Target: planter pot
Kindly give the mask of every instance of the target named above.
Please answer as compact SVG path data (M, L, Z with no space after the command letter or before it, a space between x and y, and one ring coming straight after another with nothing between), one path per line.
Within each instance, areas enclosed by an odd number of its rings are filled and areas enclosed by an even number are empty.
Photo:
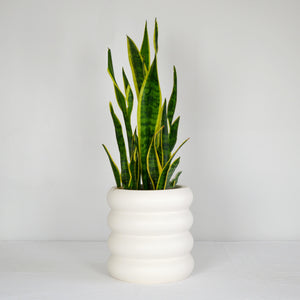
M147 284L152 284L172 282L184 279L190 275L194 267L194 260L190 253L193 246L193 237L189 231L193 222L193 217L189 209L192 202L193 196L192 191L187 187L182 186L174 189L162 190L127 190L112 188L108 194L108 203L111 209L108 219L108 223L112 231L108 241L108 244L111 254L107 264L108 270L112 277L129 282Z

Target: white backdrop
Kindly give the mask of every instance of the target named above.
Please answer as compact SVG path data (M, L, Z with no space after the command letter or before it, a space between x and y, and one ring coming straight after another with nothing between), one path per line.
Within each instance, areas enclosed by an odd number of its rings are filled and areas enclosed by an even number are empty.
M159 31L159 72L163 96L170 97L173 63L177 67L179 86L177 113L181 114L180 140L190 135L191 139L181 152L182 184L190 185L194 192L193 210L195 221L192 232L197 240L291 240L300 238L300 37L299 0L226 1L222 0L180 1L113 1L99 0L77 1L65 0L45 1L1 0L0 6L0 239L34 239L102 240L107 238L109 231L105 221L108 211L105 196L114 181L106 155L100 145L105 143L116 158L116 144L107 101L115 101L111 81L106 72L107 47L111 48L118 79L123 65L129 74L126 49L126 34L141 43L144 23L147 18L152 39L154 17L158 17Z

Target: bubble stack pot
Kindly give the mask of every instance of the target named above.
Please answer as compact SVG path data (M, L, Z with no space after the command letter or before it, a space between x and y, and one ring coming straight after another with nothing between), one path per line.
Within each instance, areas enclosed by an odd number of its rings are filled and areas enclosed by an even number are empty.
M179 281L185 279L192 273L194 266L194 262L191 252L193 245L193 238L190 231L193 221L193 217L190 208L193 198L192 190L184 185L173 189L161 190L129 190L113 188L109 191L107 198L111 210L108 217L108 223L111 230L110 236L108 240L108 245L111 255L107 263L108 272L114 278L128 282L144 284L156 284Z

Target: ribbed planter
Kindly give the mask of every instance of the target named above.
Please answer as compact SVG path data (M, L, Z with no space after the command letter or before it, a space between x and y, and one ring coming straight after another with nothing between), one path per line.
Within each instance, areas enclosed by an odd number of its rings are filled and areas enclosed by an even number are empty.
M193 246L193 237L189 231L193 222L193 217L189 209L193 199L192 191L187 187L179 187L174 189L160 190L155 191L151 190L127 190L112 188L108 194L108 202L111 209L108 219L108 223L112 231L108 241L108 245L111 253L108 263L108 270L112 277L122 280L135 283L152 284L172 282L184 279L190 275L194 267L194 260L190 253Z

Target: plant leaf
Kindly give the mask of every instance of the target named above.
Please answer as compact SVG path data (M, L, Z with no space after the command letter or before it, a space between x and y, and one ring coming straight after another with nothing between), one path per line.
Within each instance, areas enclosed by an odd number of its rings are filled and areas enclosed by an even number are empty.
M113 172L117 187L120 188L121 186L121 179L120 172L118 168L112 158L109 152L104 144L102 144L102 145L106 152L108 156Z
M179 164L180 160L180 157L179 157L170 165L170 169L169 167L166 183L166 187L168 188L171 187L170 180L173 175L175 171L175 170Z
M133 146L135 150L134 150L136 157L136 162L137 166L136 171L136 189L141 189L140 184L140 176L141 166L140 161L139 148L138 148L139 146L137 133L137 129L135 128L133 136Z
M116 83L114 83L114 87L116 99L119 106L124 116L125 115L127 114L126 103L125 98L123 94L120 90Z
M164 167L164 165L168 160L170 156L169 142L168 125L166 107L166 101L165 99L162 110L161 126L163 126L162 133L161 132L162 154L162 164Z
M115 84L116 82L114 72L112 60L111 51L112 50L108 49L108 72L112 79Z
M120 155L121 169L121 173L122 183L124 188L128 187L128 186L130 179L130 173L127 158L126 149L121 124L117 116L115 115L112 104L110 102L110 110L114 125L115 129L115 133L118 145Z
M113 81L116 98L119 106L123 113L127 112L126 111L125 98L123 94L120 90L116 82L114 73L112 60L111 51L112 50L108 49L108 72Z
M171 182L171 187L174 188L177 184L180 174L181 176L182 171L178 172L175 176L175 177Z
M168 116L169 124L171 125L172 123L175 110L176 106L177 98L177 74L175 66L173 68L173 87L171 95L169 100L168 107Z
M170 152L173 150L175 145L177 141L178 126L179 126L180 117L178 117L171 126L169 137L169 148Z
M144 73L143 68L144 70L143 60L141 55L137 47L133 41L127 35L127 39L128 55L130 64L132 72L134 84L136 90L137 98L139 98L139 93L144 81Z
M147 21L145 24L144 35L142 44L141 48L140 53L142 57L142 58L147 70L149 69L150 65L150 51L149 40L147 26Z
M133 107L133 95L130 85L128 85L126 91L126 103L128 108L127 111L128 118L130 119Z
M118 86L115 83L114 85L116 98L117 100L117 102L122 112L125 125L128 143L129 151L131 157L132 153L132 132L130 116L132 109L133 101L133 97L132 92L128 94L128 99L125 98L123 94L120 90ZM130 113L129 115L126 106L126 102L127 100L130 105Z
M129 165L131 176L129 184L129 189L134 189L134 190L138 189L137 182L137 178L138 174L137 170L138 166L137 161L137 148L135 148L134 152L131 158L130 164Z
M157 19L155 19L155 23L154 34L154 45L155 53L159 52L158 51L158 30Z
M174 157L179 150L189 139L189 138L185 140L184 141L176 150L171 156L167 163L165 165L160 175L156 189L164 189L166 188L168 172L170 167L171 162Z
M159 175L162 171L162 167L160 163L159 158L155 144L156 138L159 133L163 128L162 126L155 134L152 139L147 155L147 169L152 185L152 189L155 189L159 176Z
M156 55L151 66L151 67L142 87L138 103L137 122L138 127L139 147L141 162L142 176L143 184L145 189L150 189L150 180L148 175L147 166L147 156L152 137L154 136L157 123L157 119L159 115L159 111L161 106L161 95L158 76L157 71L157 62Z
M125 93L127 89L127 88L129 84L129 83L128 79L124 70L124 68L122 68L122 74L124 86Z

